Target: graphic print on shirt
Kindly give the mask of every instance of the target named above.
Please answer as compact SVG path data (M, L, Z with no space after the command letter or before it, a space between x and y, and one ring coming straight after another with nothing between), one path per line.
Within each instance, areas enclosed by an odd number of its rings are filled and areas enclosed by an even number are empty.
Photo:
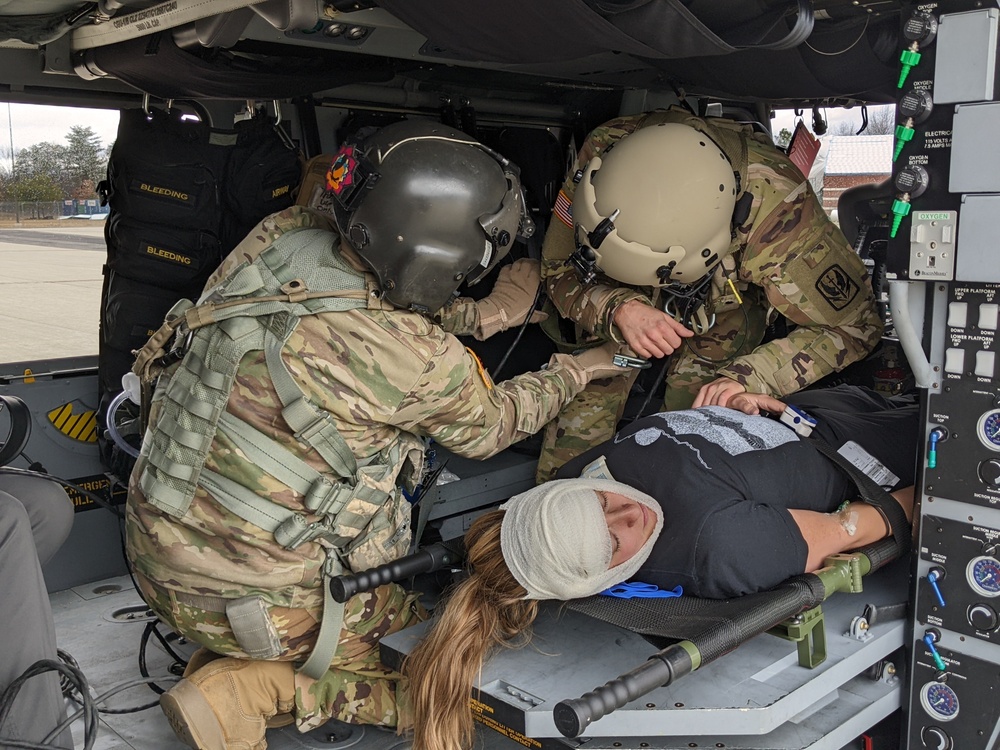
M716 406L710 406L697 409L678 412L664 412L654 415L665 423L665 427L655 426L645 427L628 436L615 436L615 444L631 439L641 446L647 446L664 437L693 451L700 464L710 470L698 448L686 441L679 439L680 435L696 435L733 455L738 455L749 451L768 450L799 439L796 434L776 421L764 417L747 415L735 410Z

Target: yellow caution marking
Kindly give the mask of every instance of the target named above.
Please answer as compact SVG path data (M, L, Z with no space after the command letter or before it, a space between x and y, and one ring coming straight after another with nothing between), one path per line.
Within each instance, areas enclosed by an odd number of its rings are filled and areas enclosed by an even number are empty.
M59 432L72 439L87 443L97 442L97 423L95 410L89 409L80 402L73 402L64 404L49 411L47 415L50 422Z

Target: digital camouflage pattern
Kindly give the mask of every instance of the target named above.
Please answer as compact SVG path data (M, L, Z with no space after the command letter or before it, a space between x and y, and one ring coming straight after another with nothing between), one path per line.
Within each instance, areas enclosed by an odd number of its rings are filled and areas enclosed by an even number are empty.
M476 358L454 337L424 315L389 308L374 297L369 307L303 317L282 352L283 359L310 403L330 417L359 463L392 453L400 457L384 483L391 485L394 479L412 485L418 480L427 436L457 455L483 459L540 430L582 387L572 369L557 362L544 371L521 375L495 385ZM126 510L127 552L135 570L153 584L189 601L262 596L279 619L288 611L300 612L292 657L309 652L322 608L323 541L306 542L291 550L278 546L271 534L224 509L203 487L198 487L187 514L178 519L148 504L137 484L145 463L141 457L132 476ZM297 441L281 416L282 406L271 382L262 351L248 353L240 363L226 410L270 437L318 471L327 471L326 463L305 444ZM410 546L409 506L395 487L385 486L390 498L380 507L348 507L372 520L362 535L366 544L346 551L343 562L351 570L364 569L397 558ZM253 464L221 431L214 438L205 466L278 504L317 520L305 507L303 499ZM266 219L235 249L213 281L234 266L259 254L278 234L327 220L309 209L293 207ZM207 635L180 616L171 622L181 633L201 643ZM324 701L333 697L329 690L317 688ZM336 665L332 672L351 672L345 665ZM385 529L396 530L388 535L369 533ZM316 713L297 716L300 724Z
M664 409L688 408L701 386L721 375L739 381L750 391L779 397L798 390L864 357L877 343L883 330L865 267L836 226L829 220L807 181L789 159L764 137L742 131L740 153L734 157L733 126L716 140L737 165L746 158L740 185L754 197L747 220L736 228L731 254L715 272L705 311L717 317L709 331L686 340L684 347L671 359ZM549 297L559 314L575 324L575 341L559 341L564 348L577 348L608 339L624 341L611 319L617 307L632 298L652 304L654 290L629 287L602 275L586 288L566 260L575 249L570 209L575 188L571 174L562 187L555 214L544 240L542 270ZM581 450L610 438L628 393L607 397L605 419L597 416L601 401L588 394L581 394L546 429L537 478L542 481ZM714 136L712 125L674 107L664 111L618 118L593 130L579 153L574 173L613 142L643 126L665 121L682 121ZM786 337L760 345L767 325L780 313L796 326ZM739 304L728 280L732 281L744 303ZM560 330L549 322L547 332Z

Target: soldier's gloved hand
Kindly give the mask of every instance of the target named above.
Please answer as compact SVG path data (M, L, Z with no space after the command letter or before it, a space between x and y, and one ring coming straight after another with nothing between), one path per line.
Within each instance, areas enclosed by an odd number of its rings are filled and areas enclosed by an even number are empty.
M610 341L601 345L573 355L561 354L553 354L552 361L563 365L570 373L580 386L584 387L594 380L623 375L629 372L629 368L615 365L612 361L614 356L624 348L615 342Z
M512 327L520 325L527 319L532 323L539 323L547 318L547 314L532 309L541 283L540 262L534 259L523 258L501 268L491 294L475 303L479 310L481 336L484 339Z

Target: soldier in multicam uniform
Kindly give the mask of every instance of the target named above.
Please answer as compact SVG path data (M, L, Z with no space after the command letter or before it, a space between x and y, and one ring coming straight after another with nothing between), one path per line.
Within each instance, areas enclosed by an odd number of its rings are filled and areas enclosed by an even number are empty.
M331 173L330 188L337 194L336 225L322 212L298 206L268 217L237 247L213 276L197 306L176 310L137 358L136 374L160 371L141 455L131 479L127 507L127 550L139 585L153 610L186 637L202 645L180 682L160 702L179 738L198 750L264 749L266 727L294 723L304 732L332 719L402 728L409 724L404 680L378 660L377 640L426 617L415 596L392 583L349 599L323 652L319 643L334 605L326 597L328 575L378 566L405 554L411 541L409 507L397 485L419 483L426 436L459 455L484 459L538 430L595 377L606 378L623 371L610 363L616 346L578 356L555 354L546 369L494 384L475 356L426 314L443 306L463 281L483 276L502 258L527 222L515 166L461 133L427 123L402 123L385 128L360 147L344 146ZM518 265L483 303L447 309L440 317L480 337L523 320L530 313L540 277ZM208 428L189 427L211 413L209 389L223 382L226 357L233 360L231 377ZM184 342L187 352L177 364L166 351L171 340ZM263 346L226 348L258 330ZM313 280L312 265L340 284L324 289ZM280 284L280 295L260 280L272 273ZM299 407L316 417L303 427ZM201 442L202 458L185 459ZM283 332L276 348L267 337ZM352 470L335 469L342 459Z
M552 315L543 326L566 352L609 340L625 343L642 358L669 357L664 408L672 410L712 404L723 405L736 393L751 392L780 398L864 357L877 344L883 328L863 264L827 216L798 168L764 136L728 120L702 120L677 107L613 120L593 130L580 152L574 172L563 184L544 243L542 271L549 297L563 320ZM563 463L613 435L635 376L591 384L547 426L536 479L548 480ZM780 313L795 327L786 337L761 344L768 324Z

